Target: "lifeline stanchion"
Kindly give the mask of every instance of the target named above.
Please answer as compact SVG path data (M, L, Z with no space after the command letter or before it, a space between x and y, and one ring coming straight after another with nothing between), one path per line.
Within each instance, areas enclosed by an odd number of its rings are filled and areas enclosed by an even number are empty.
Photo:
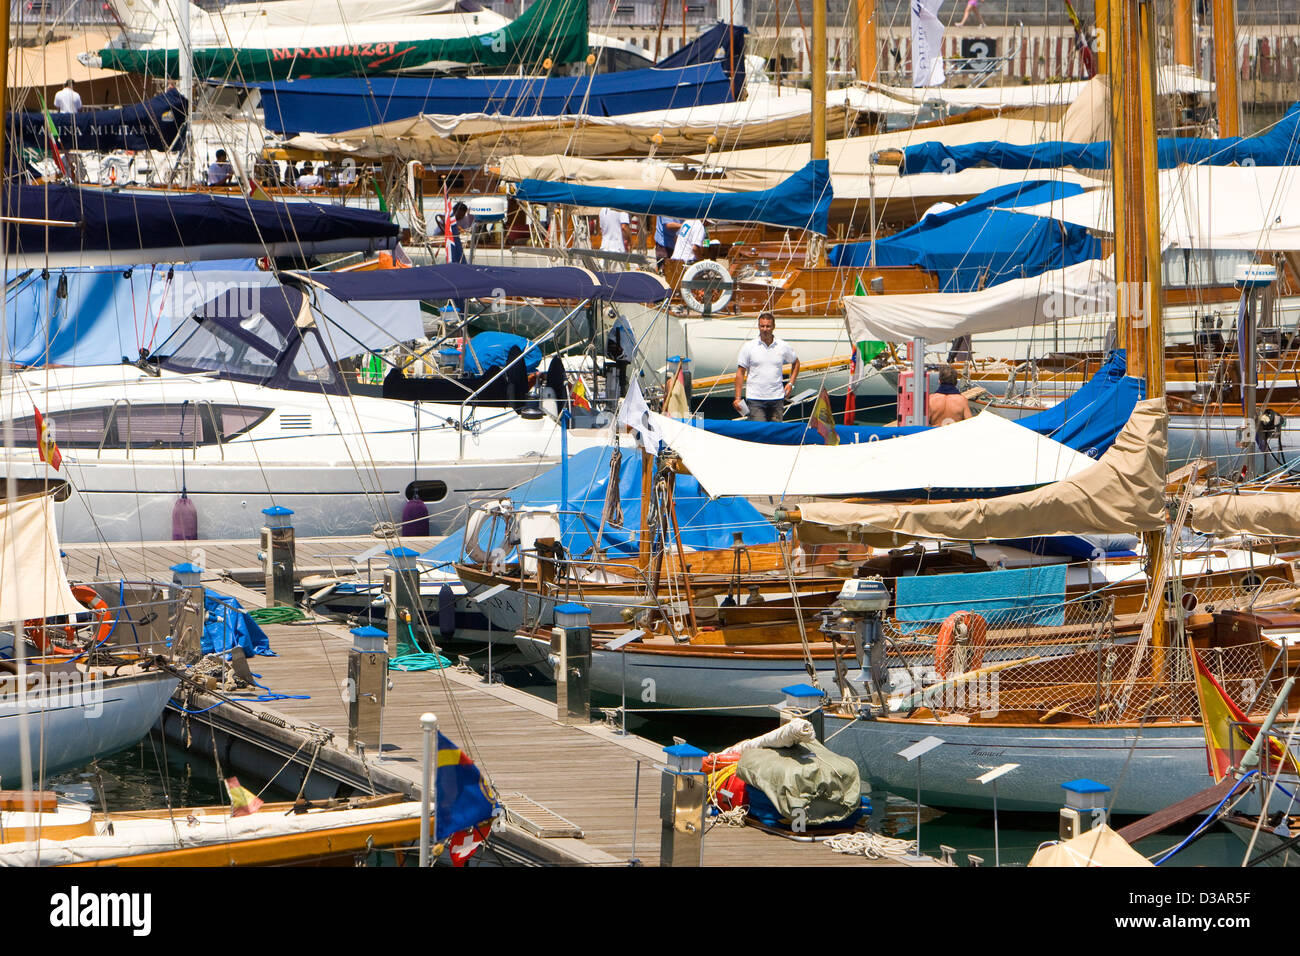
M419 866L422 868L430 866L430 835L432 831L436 804L430 798L434 789L433 752L438 723L437 717L432 713L424 713L419 720L424 735L422 795Z

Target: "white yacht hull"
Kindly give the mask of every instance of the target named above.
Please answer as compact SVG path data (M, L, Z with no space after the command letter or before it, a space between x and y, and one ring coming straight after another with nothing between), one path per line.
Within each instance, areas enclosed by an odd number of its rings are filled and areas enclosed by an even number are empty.
M121 677L110 677L88 682L79 674L68 685L52 681L20 702L16 695L16 677L6 681L6 692L0 695L0 778L9 790L21 787L21 742L25 727L33 774L47 776L83 765L94 757L114 753L142 739L160 716L178 682L171 674L159 672Z

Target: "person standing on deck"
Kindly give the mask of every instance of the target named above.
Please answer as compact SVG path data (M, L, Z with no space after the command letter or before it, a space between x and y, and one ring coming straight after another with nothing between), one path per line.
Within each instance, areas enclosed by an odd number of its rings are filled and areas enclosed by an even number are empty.
M605 252L626 253L630 244L630 215L626 212L606 207L601 209L598 217L601 235L601 251Z
M74 83L73 79L68 79L63 88L54 96L54 104L59 113L76 114L82 107L82 99L74 88Z
M742 414L747 404L749 420L781 422L786 402L791 395L800 370L800 362L793 347L774 336L775 318L771 312L763 312L758 319L759 337L743 344L738 354L733 405ZM789 381L783 384L783 366L788 363L792 365Z
M971 418L972 414L968 400L957 387L957 373L951 365L945 365L939 369L939 385L935 393L929 396L927 409L928 415L928 423L932 426L946 425Z

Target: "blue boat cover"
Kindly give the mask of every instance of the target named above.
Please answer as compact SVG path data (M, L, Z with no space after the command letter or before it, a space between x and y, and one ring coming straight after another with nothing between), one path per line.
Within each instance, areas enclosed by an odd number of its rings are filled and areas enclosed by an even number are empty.
M48 148L48 121L54 124L60 150L87 150L107 152L115 150L179 150L183 144L187 115L187 102L177 89L171 88L146 102L123 108L48 114L37 110L10 115L11 128L15 127L22 145L40 149Z
M304 132L327 134L370 127L423 114L457 115L483 113L519 117L576 114L607 116L731 102L734 98L725 62L717 60L674 68L649 68L576 76L463 78L369 77L306 79L229 85L260 89L266 129L288 136Z
M997 187L947 211L926 215L920 222L892 236L876 240L876 264L883 266L920 266L938 274L941 292L972 291L1013 278L1029 277L1102 256L1102 243L1082 226L1036 216L1026 216L994 207L1027 206L1079 194L1085 190L1077 184L1046 181L1030 181ZM835 266L866 266L870 261L870 242L858 242L833 246L828 257Z
M242 648L247 656L276 656L271 648L266 634L242 607L236 598L220 594L205 588L205 601L206 617L200 648L203 653L223 653L238 647Z
M1092 457L1099 457L1113 442L1131 415L1136 403L1144 394L1142 381L1126 376L1125 352L1116 349L1098 372L1070 397L1045 411L1020 419L1016 423ZM809 423L797 422L776 423L724 420L704 420L699 427L711 432L742 440L781 445L824 444L824 439ZM835 428L842 443L863 442L894 438L924 430L930 426L841 426Z
M122 355L134 360L140 348L151 349L165 340L178 322L188 317L198 302L193 295L205 288L204 273L225 273L263 275L256 270L256 259L134 267L127 270L105 267L10 271L6 277L6 356L18 365L101 365Z
M683 546L697 550L727 549L733 546L733 532L741 532L744 544L765 544L777 541L775 529L745 498L709 498L693 477L677 475L673 500ZM575 557L591 554L599 530L609 485L613 448L588 448L569 457L569 513L560 515L562 544ZM624 519L619 527L606 523L599 544L610 556L624 558L638 554L639 540L641 467L638 454L622 455L618 483ZM562 466L557 466L508 493L516 508L562 506ZM458 531L421 556L422 561L435 564L452 563L462 556L463 531ZM481 532L480 543L487 552L500 543L499 533L493 538L491 525Z
M961 610L973 611L983 616L990 626L1037 625L1058 626L1063 624L1067 566L1063 563L1020 569L902 577L896 580L896 616L903 633L915 632L926 626L941 623L948 615Z
M948 147L940 142L921 143L905 149L900 175L923 173L951 173L982 164L1004 169L1047 169L1067 166L1102 170L1112 168L1110 142L1080 143L1057 141L1028 145L1014 145L998 141L988 141ZM1300 102L1292 105L1278 123L1256 136L1218 138L1162 137L1157 140L1157 159L1159 168L1168 169L1184 164L1274 166L1300 165Z
M754 222L789 228L808 229L820 235L827 235L832 192L828 160L814 160L773 188L752 192L677 192L590 186L526 179L518 184L516 195L522 201L617 209L640 214L665 216L686 219L709 219L733 222Z
M495 331L483 331L471 337L464 355L464 367L466 372L472 375L480 375L491 369L504 367L508 363L510 350L517 347L524 355L523 364L526 369L535 369L540 363L543 357L540 349L525 338L514 334Z
M1085 384L1065 400L1046 410L1019 420L1019 424L1096 459L1109 448L1132 413L1137 402L1144 397L1144 381L1126 375L1126 358L1124 350L1115 350L1104 366Z
M723 64L731 76L732 97L738 100L744 87L745 73L745 39L747 28L739 26L730 26L724 22L719 22L694 40L658 61L655 66L660 69L670 69L710 62L716 60Z
M395 244L399 229L384 213L309 202L291 203L196 194L154 195L53 183L45 186L8 185L6 209L9 215L20 218L73 222L75 227L14 224L6 229L8 251L14 255L115 253L125 263L133 250L182 250L188 260L266 255L270 246L308 251L316 244L337 243L339 249L354 242L356 248ZM205 248L220 249L220 255L209 254Z
M323 288L340 301L382 301L406 299L435 300L516 296L561 299L601 299L613 302L658 302L670 296L670 290L658 276L643 272L597 273L577 267L548 267L542 268L445 263L436 265L394 270L351 272L285 272L284 279Z

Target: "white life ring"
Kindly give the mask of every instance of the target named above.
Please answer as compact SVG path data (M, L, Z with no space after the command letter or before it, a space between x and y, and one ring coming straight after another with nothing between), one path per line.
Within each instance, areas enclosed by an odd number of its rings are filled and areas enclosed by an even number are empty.
M713 260L699 260L687 267L682 276L679 289L683 303L693 311L703 313L705 304L687 284L703 275L710 274L718 276L720 281L725 284L718 297L710 306L710 312L715 313L723 309L730 303L733 294L732 287L733 279L724 263Z

